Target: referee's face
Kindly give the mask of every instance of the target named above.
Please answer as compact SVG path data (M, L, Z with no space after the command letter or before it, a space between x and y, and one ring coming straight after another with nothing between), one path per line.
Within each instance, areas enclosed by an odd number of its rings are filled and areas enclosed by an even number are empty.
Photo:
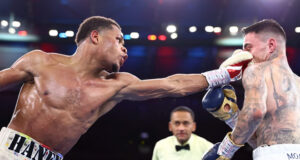
M177 139L179 143L183 144L188 141L193 131L194 132L196 128L196 125L192 118L191 114L189 112L183 111L175 111L171 116L171 120L169 123L169 129Z

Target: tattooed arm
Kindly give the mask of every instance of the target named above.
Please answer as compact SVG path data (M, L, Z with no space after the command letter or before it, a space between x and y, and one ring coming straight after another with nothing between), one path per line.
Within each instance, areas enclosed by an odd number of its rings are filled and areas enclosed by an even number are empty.
M243 109L241 111L238 118L237 124L232 134L232 140L237 144L242 144L246 143L256 130L263 119L265 115L266 111L266 107L267 89L264 76L265 67L266 65L259 64L255 64L248 67L245 71L243 77L243 84L245 92L245 97Z

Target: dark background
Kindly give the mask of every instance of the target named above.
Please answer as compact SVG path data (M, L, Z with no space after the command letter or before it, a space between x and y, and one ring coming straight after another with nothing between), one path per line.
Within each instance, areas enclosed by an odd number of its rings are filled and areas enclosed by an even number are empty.
M286 29L288 40L287 54L290 66L296 74L300 74L300 53L299 49L300 35L294 31L295 27L300 26L299 13L300 1L294 0L50 0L0 0L0 19L13 19L21 21L22 25L16 30L27 30L29 35L39 35L39 41L27 41L5 40L0 37L0 70L9 67L14 61L25 53L33 49L40 49L50 52L57 52L70 55L74 53L76 48L73 38L48 37L48 30L54 28L62 32L66 30L76 31L82 20L89 16L100 15L115 19L122 27L123 34L129 34L133 31L140 32L140 38L136 40L126 40L125 45L128 49L129 58L121 70L135 75L142 79L159 78L178 73L198 73L217 68L222 61L236 48L241 48L241 44L225 46L216 44L216 40L228 37L228 25L246 26L265 18L274 18ZM197 129L196 133L214 143L222 140L225 135L230 129L222 122L214 118L201 108L201 100L205 92L181 98L168 98L156 99L140 102L125 101L120 103L111 111L99 119L64 158L68 160L147 160L151 159L153 147L157 141L170 135L168 129L169 113L175 106L184 105L193 109L196 115ZM18 95L19 85L0 92L0 126L6 126L10 120ZM252 149L246 145L235 154L234 160L250 160L252 156ZM172 41L164 28L169 24L177 25L178 39ZM243 89L240 81L233 84L237 92L238 102L241 109L243 102ZM167 36L167 41L147 41L147 34L163 34ZM217 34L205 32L203 28L207 25L222 27L222 32ZM194 33L188 33L188 27L192 25L198 26L198 30ZM7 27L1 27L0 33L7 33ZM233 38L242 38L239 33Z

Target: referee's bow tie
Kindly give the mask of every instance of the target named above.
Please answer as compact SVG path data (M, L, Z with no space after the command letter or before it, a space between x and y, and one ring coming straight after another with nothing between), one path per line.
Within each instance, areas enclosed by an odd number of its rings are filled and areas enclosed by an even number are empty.
M183 149L188 150L190 150L190 148L189 144L183 146L177 145L175 147L177 152L178 151L179 151Z

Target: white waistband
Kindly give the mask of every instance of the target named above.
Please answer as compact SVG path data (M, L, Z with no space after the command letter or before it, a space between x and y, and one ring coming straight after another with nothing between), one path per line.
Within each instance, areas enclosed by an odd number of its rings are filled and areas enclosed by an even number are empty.
M16 154L21 154L31 160L32 159L40 159L44 160L48 159L57 160L61 160L64 158L63 157L60 153L53 151L47 146L40 143L29 136L26 135L22 133L9 128L3 127L0 132L0 148L4 149L10 152L14 152Z
M261 146L257 148L253 151L253 159L256 160L296 160L300 160L300 144L275 144L277 145L265 146Z

